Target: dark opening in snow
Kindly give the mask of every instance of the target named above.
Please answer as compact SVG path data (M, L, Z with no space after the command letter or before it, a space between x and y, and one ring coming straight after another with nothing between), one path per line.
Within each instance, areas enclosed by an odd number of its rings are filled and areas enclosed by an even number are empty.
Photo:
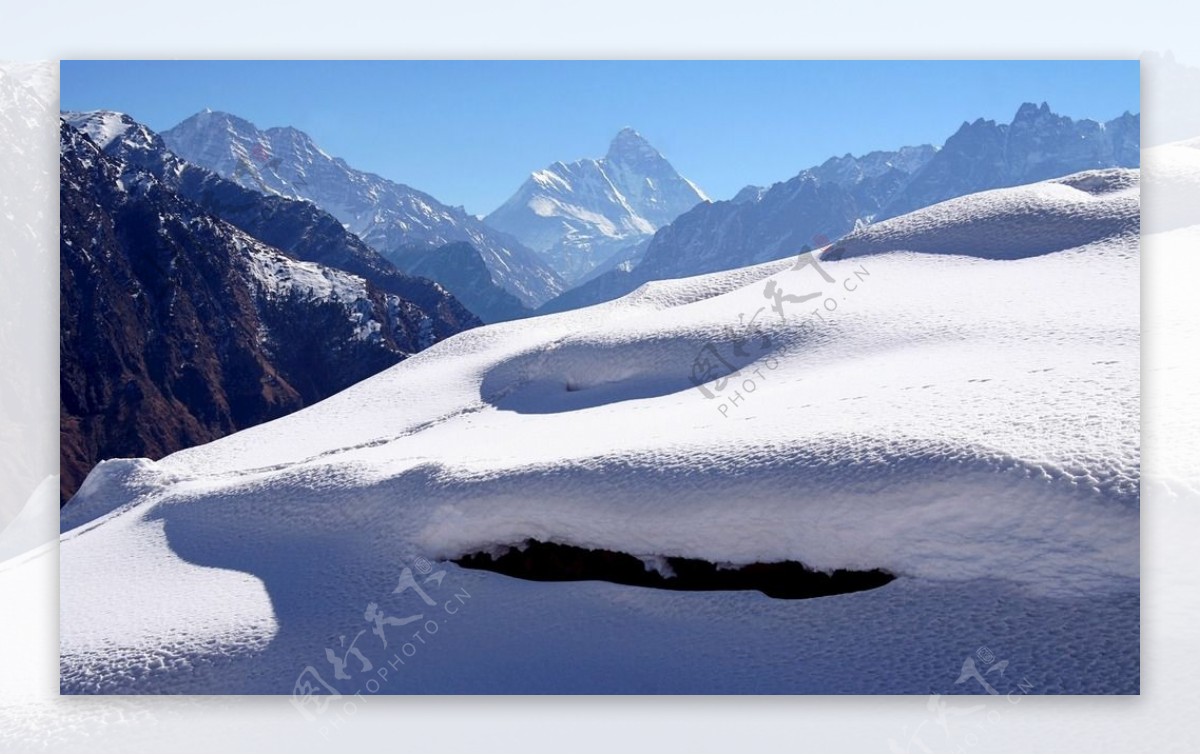
M837 570L830 573L813 570L796 561L748 564L738 567L722 567L704 560L678 557L661 557L649 566L646 560L626 553L530 540L518 547L512 547L498 556L485 552L464 555L453 561L462 567L485 570L532 581L605 581L627 585L686 591L739 590L757 590L770 597L780 599L803 599L856 592L881 587L894 579L894 575L878 569L866 571Z

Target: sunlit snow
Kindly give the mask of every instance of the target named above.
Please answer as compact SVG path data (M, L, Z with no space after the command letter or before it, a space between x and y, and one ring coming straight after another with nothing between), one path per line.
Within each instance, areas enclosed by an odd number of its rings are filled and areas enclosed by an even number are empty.
M978 692L952 684L964 654L993 642L1018 672L1056 658L1053 679L1036 692L1134 692L1138 689L1139 431L1138 172L1117 170L959 199L859 231L844 250L823 249L818 264L799 257L701 277L651 283L614 303L464 332L311 408L157 461L120 460L100 465L62 515L62 687L65 692L290 692L309 664L346 695L363 679L334 680L326 656L365 629L364 606L373 601L399 612L393 591L405 568L427 561L442 571L439 602L460 589L473 596L429 650L389 681L391 692ZM600 583L532 583L444 563L463 553L531 538L655 558L678 555L732 564L792 559L823 570L884 568L900 578L871 592L795 602L742 593L679 594ZM359 646L382 653L369 630ZM1050 239L1033 251L1027 238Z

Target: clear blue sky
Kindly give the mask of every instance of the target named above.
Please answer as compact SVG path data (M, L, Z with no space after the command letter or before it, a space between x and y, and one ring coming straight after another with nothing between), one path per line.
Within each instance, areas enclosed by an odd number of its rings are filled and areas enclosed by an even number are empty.
M479 215L502 203L532 171L556 161L602 156L613 135L623 126L633 126L714 199L728 198L746 184L770 185L831 156L928 142L939 145L964 121L981 117L1009 122L1022 101L1048 102L1055 111L1075 118L1110 119L1126 111L1139 112L1139 67L1137 61L890 61L555 62L445 61L351 62L283 61L62 61L61 100L63 110L113 109L125 112L159 131L206 107L235 113L262 127L291 125L309 133L326 151L358 167L413 186Z

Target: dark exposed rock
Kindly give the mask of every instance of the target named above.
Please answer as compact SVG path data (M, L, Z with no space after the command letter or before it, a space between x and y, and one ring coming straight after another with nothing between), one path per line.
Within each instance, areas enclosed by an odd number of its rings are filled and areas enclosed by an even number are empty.
M427 280L412 284L436 305L430 309L342 270L295 260L188 199L173 181L156 177L153 160L136 164L118 158L64 121L60 131L61 497L67 500L95 463L104 458L142 456L156 458L286 414L338 391L477 321L450 296ZM319 238L332 239L335 248L354 250L303 203L254 203L249 195L236 211L226 206L210 208L238 215L247 228L261 222L283 244L284 226L298 217L311 220L288 245L316 252Z
M952 198L980 191L1032 183L1092 169L1116 167L1138 167L1140 159L1140 116L1127 113L1105 123L1088 120L1076 120L1053 113L1047 104L1025 103L1009 125L981 119L963 125L897 195L886 203L880 218L893 217Z
M96 119L109 121L108 130L117 127L124 129L120 137L112 139L103 149L108 156L151 174L165 186L205 211L228 222L268 245L278 248L294 259L315 262L360 276L384 291L398 295L434 314L435 334L440 338L479 324L479 320L456 299L431 280L404 274L385 258L348 230L334 217L310 202L257 192L186 161L172 153L158 134L124 114L101 112L67 115L68 121L85 131L97 128Z

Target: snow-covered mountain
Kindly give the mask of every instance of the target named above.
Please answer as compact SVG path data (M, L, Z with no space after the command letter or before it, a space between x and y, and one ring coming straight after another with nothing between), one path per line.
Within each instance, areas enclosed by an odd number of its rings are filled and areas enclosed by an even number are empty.
M510 199L484 219L489 225L512 235L542 255L567 281L577 281L607 258L650 237L658 229L707 198L697 186L679 174L663 156L632 128L624 128L614 137L604 158L579 160L571 163L557 162L532 174Z
M168 150L160 135L125 114L109 111L63 113L64 120L90 136L111 158L148 173L174 193L258 239L301 261L314 262L360 276L383 291L401 296L433 314L434 337L443 338L480 323L460 302L431 280L402 273L398 268L348 230L336 219L312 203L254 191L183 160Z
M964 124L939 150L927 145L834 158L768 188L746 187L732 201L701 204L657 233L636 265L614 270L583 283L543 306L540 311L554 312L607 300L631 291L645 282L722 270L770 260L843 236L862 224L887 219L946 199L995 188L1013 186L1098 168L1139 166L1139 116L1127 114L1105 123L1069 118L1052 113L1047 105L1023 104L1009 125L982 120Z
M874 220L881 212L937 155L938 149L930 145L920 145L901 148L893 151L874 151L859 157L849 154L829 159L825 162L804 172L821 184L840 186L848 191L855 200L858 220ZM751 197L746 188L740 194L743 201ZM759 202L766 191L762 191L754 200Z
M1114 169L968 197L897 218L845 259L800 256L691 278L655 282L608 304L470 330L294 415L162 459L109 461L95 469L61 518L61 683L63 693L282 693L316 721L338 709L335 694L539 692L714 693L983 693L964 663L986 642L1008 675L978 673L990 685L1028 676L1038 694L1139 692L1139 318L1138 173ZM878 589L811 600L776 600L756 592L672 592L601 582L532 582L459 566L452 559L531 540L626 554L659 571L674 556L730 566L793 560L823 571L883 569L898 578ZM1054 239L1034 251L1025 238Z
M154 133L119 113L71 114L60 123L60 189L62 498L68 498L98 460L121 456L161 456L282 415L323 398L479 321L435 283L371 266L373 252L312 204L256 194L166 153ZM368 277L304 259L304 255L337 257Z
M774 185L756 201L722 201L700 204L658 231L635 263L619 265L565 292L541 307L539 312L552 313L604 301L629 293L646 282L687 276L755 264L782 257L814 245L814 237L836 238L853 229L859 218L860 207L851 189L835 182L822 181L809 170L788 181Z
M420 244L432 248L456 241L466 241L481 252L495 283L513 293L529 306L536 306L564 290L564 282L538 256L515 239L488 226L462 208L447 206L424 192L349 166L345 161L325 153L306 133L290 127L262 128L229 113L203 111L161 134L168 147L182 158L256 191L309 200L328 212L385 257L397 249Z

